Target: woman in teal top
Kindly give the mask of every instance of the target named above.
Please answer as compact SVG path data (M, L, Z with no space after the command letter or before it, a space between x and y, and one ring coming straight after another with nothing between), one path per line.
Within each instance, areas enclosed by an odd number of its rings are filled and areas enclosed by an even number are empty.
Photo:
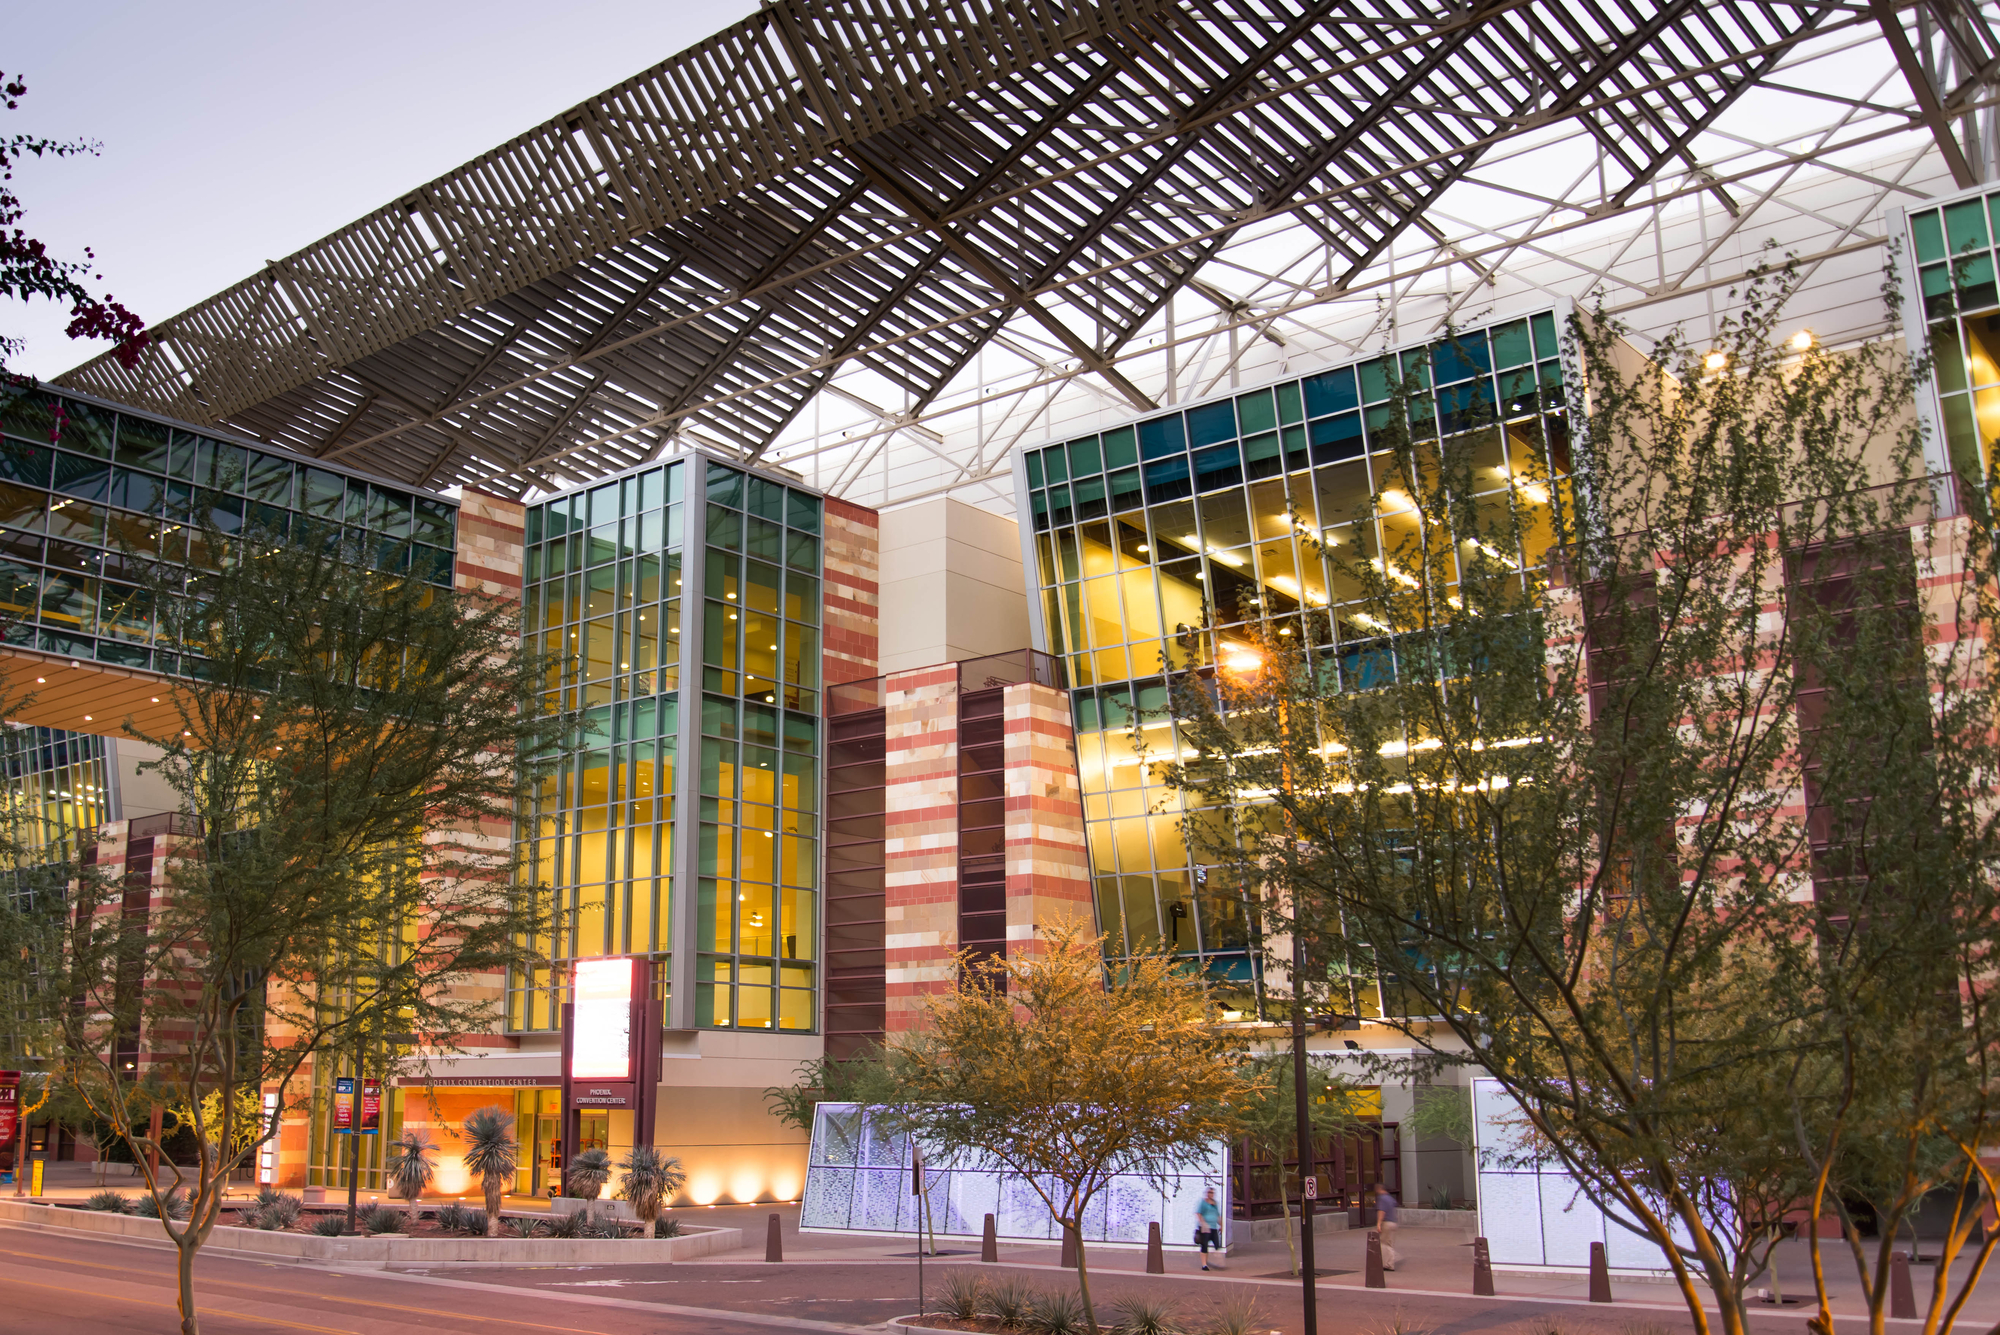
M1206 1271L1212 1269L1207 1256L1212 1245L1218 1254L1213 1268L1221 1270L1222 1244L1220 1229L1220 1214L1213 1187L1209 1188L1196 1207L1197 1225L1195 1232L1195 1241L1201 1252L1203 1260L1202 1269Z

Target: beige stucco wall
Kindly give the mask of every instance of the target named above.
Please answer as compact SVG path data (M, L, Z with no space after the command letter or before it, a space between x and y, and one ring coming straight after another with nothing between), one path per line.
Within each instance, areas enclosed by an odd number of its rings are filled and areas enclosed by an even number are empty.
M945 497L885 511L881 514L880 671L886 674L1029 647L1030 635L1017 525L1010 520Z

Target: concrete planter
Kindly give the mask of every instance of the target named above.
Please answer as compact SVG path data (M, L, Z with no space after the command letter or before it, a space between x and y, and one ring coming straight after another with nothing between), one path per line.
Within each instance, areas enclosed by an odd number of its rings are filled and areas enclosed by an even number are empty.
M1228 1231L1229 1240L1232 1247L1252 1242L1283 1241L1286 1235L1285 1222L1282 1216L1249 1220L1233 1220ZM1316 1210L1314 1218L1314 1235L1318 1236L1348 1230L1348 1219L1346 1210ZM1292 1235L1297 1238L1300 1221L1295 1202L1292 1220Z
M1399 1211L1400 1222L1405 1225L1418 1227L1447 1226L1474 1229L1477 1223L1477 1211L1468 1209L1438 1210L1434 1209L1402 1207Z
M594 1201L571 1197L555 1197L550 1200L551 1213L558 1215L566 1215L580 1212L590 1207L593 1214L600 1219L607 1218L636 1222L637 1218L628 1201L621 1199L601 1199Z
M499 1239L381 1235L328 1238L307 1234L220 1226L213 1231L203 1250L261 1257L385 1267L389 1265L462 1262L568 1264L654 1263L680 1261L737 1250L744 1246L741 1229L688 1227L681 1237L669 1239ZM166 1242L159 1221L0 1199L0 1220L37 1227L91 1235Z

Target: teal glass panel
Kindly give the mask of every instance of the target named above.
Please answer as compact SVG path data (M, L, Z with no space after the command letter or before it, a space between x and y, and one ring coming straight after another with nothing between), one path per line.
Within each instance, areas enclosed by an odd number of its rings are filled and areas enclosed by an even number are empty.
M776 523L784 522L784 499L785 489L781 484L759 477L750 477L748 481L748 509L751 514Z
M640 481L640 506L642 510L657 510L664 502L664 475L662 470L655 469L641 476Z
M1065 447L1057 446L1042 451L1041 455L1047 481L1051 483L1066 481L1068 476Z
M708 500L712 503L741 508L744 475L721 464L709 462L707 466L706 484Z
M1143 459L1151 460L1182 452L1187 448L1181 415L1174 414L1138 424L1137 428L1141 455Z
M724 547L734 550L740 550L742 546L743 517L740 513L711 503L707 509L707 529L706 534L709 545Z
M788 536L787 562L792 568L816 572L819 568L819 541L810 535L792 531Z
M790 527L805 532L817 534L821 531L822 515L821 499L796 489L788 492L788 514L787 521Z
M1304 420L1300 387L1297 382L1288 382L1278 386L1276 391L1279 419L1281 423L1291 424L1300 422Z
M1493 363L1496 368L1505 369L1534 360L1527 320L1519 320L1493 329L1489 335Z
M1950 266L1946 264L1935 264L1920 269L1920 285L1926 315L1932 317L1950 314L1954 308Z
M684 500L684 493L687 475L681 462L677 461L667 465L667 494L666 499L669 504Z
M1140 471L1136 469L1129 469L1109 475L1111 509L1118 512L1139 507L1143 502Z
M1947 206L1942 210L1948 250L1952 257L1961 257L1969 251L1986 247L1989 243L1986 212L1983 200L1971 199Z
M1937 211L1929 210L1912 216L1911 225L1915 244L1916 258L1919 264L1938 262L1945 258L1946 251L1943 232ZM1996 196L1996 206L2000 206L2000 196Z
M1132 466L1138 462L1136 433L1132 427L1124 427L1104 433L1102 438L1105 466L1107 470Z
M1025 467L1029 488L1040 488L1045 484L1040 452L1030 451L1025 454Z
M1956 326L1950 322L1931 325L1930 335L1935 364L1938 387L1942 392L1960 391L1968 387L1965 368Z
M1278 425L1271 392L1265 390L1237 397L1236 407L1240 430L1246 436L1273 429Z
M1538 357L1549 357L1558 356L1560 352L1559 340L1554 314L1545 312L1531 316L1531 324Z
M1067 449L1070 475L1073 478L1101 472L1102 466L1098 438L1093 436L1069 442Z
M1364 403L1378 403L1388 399L1390 392L1390 368L1384 359L1375 359L1361 364L1358 368L1361 399Z
M1190 409L1186 415L1190 449L1237 439L1236 418L1233 403L1225 401Z

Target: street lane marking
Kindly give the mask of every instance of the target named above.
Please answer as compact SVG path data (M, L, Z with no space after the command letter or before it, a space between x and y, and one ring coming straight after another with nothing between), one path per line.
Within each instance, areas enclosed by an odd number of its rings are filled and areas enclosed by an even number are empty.
M319 1326L287 1321L277 1318L251 1315L218 1308L197 1307L197 1317L228 1317L266 1326L276 1325L300 1330L320 1332L324 1335L361 1335L352 1330ZM179 1311L177 1303L143 1299L96 1291L90 1297L149 1307ZM77 1292L71 1288L15 1279L0 1278L0 1283L47 1290L75 1297Z

